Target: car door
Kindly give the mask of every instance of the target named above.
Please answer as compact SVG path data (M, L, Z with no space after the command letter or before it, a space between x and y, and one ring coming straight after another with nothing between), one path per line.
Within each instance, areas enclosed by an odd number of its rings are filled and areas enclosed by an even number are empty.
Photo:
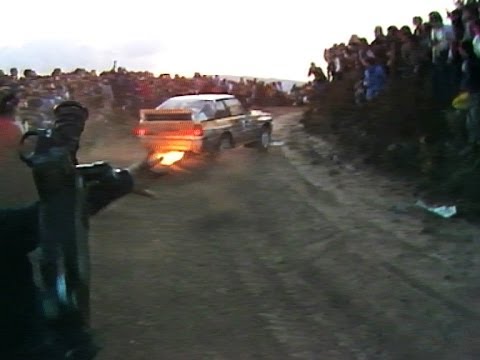
M224 99L224 101L227 107L230 115L230 119L232 126L231 132L233 137L236 144L245 144L248 140L248 121L245 110L239 100L234 98Z
M250 143L255 141L258 140L259 135L259 131L257 117L256 115L252 115L250 112L245 110L245 141L246 143Z
M214 143L218 143L222 134L226 132L231 132L233 136L232 128L233 122L231 118L230 113L225 103L221 100L214 101L215 111L214 121L207 124L212 127L211 131L212 137L209 141L213 141Z

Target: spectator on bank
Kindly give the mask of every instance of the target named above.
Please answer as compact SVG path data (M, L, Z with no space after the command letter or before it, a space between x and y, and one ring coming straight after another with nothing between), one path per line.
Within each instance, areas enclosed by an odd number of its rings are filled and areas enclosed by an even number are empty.
M400 74L401 60L401 49L402 45L401 36L401 31L395 26L389 26L387 30L387 49L386 53L387 59L387 63L386 63L388 74L394 77Z
M343 55L344 48L340 46L339 46L334 49L333 48L332 57L332 64L331 68L332 76L332 81L337 81L342 80L345 69L344 63L345 59Z
M367 66L364 73L364 77L363 84L365 88L365 97L367 101L371 101L381 93L385 87L387 78L385 70L383 66L374 58L371 57L366 59Z
M462 17L461 19L463 24L464 32L463 36L460 41L471 41L473 38L473 34L472 27L473 23L478 17L479 16L478 11L476 4L471 4L473 5L468 5L463 7L462 10Z
M324 88L327 81L327 78L322 69L319 67L313 62L312 62L309 69L308 76L314 76L314 78L313 85L316 91L319 92L323 91Z
M324 54L324 59L327 64L327 79L329 82L333 80L333 76L335 68L334 61L333 50L336 46L336 43L332 48L328 49L325 49Z
M472 43L475 55L479 58L480 58L480 19L475 19L475 20L472 24L472 32L473 38Z
M423 66L428 59L428 54L425 50L421 43L421 38L411 33L410 28L406 27L402 27L400 32L401 48L401 56L402 76L410 76L414 74L419 74L421 71Z
M16 68L11 68L10 71L10 79L15 81L18 80L18 69Z
M412 24L414 28L413 34L418 37L420 38L425 36L425 35L429 36L427 35L429 34L425 34L424 25L422 17L418 16L414 16L412 20Z
M442 16L437 12L431 12L429 15L429 22L432 26L431 36L432 46L432 58L433 72L432 77L434 96L438 104L442 108L446 108L450 103L453 96L452 91L453 86L452 81L452 73L448 63L451 55L452 46L455 38L452 26L444 24Z
M460 7L458 8L457 8L451 12L447 12L447 17L450 19L453 33L454 35L454 39L460 42L461 42L463 38L465 35L465 26L462 17L463 12L461 7Z
M372 42L372 45L385 45L385 44L387 40L385 34L384 36L383 28L380 26L376 26L374 30L374 34L375 38Z
M461 88L462 91L468 92L470 101L469 102L469 108L467 113L466 124L469 145L471 146L479 143L480 139L480 59L475 54L472 42L470 41L465 41L461 43L460 52L464 60L462 69L463 73Z

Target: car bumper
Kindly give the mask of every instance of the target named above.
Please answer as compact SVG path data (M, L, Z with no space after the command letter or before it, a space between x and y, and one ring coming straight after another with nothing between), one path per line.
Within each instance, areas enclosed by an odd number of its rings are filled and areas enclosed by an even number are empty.
M166 138L154 137L148 136L150 137L140 137L141 143L148 149L156 152L179 151L198 153L204 151L204 138Z

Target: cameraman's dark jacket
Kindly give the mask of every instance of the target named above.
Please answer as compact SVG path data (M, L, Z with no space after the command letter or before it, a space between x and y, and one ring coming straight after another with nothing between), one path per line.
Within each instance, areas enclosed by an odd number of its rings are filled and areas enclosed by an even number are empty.
M11 350L22 346L30 341L32 337L38 336L36 326L40 312L38 307L32 269L28 254L37 247L39 230L38 217L39 206L36 202L30 206L14 209L0 209L0 344L0 358ZM109 177L90 188L88 194L87 199L89 214L93 215L113 201L131 192L133 188L133 177L125 170L116 171L116 177Z

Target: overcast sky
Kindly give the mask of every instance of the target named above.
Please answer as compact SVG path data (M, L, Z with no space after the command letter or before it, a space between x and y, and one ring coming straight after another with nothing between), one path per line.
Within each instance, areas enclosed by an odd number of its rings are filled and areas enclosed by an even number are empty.
M40 72L50 72L55 66L70 70L77 67L102 70L110 67L115 59L121 65L133 70L147 69L156 72L168 72L189 75L196 71L210 74L247 75L297 80L306 80L306 69L311 61L321 62L324 48L336 42L347 41L352 33L371 38L375 25L411 25L411 18L415 15L426 17L429 11L436 10L445 15L445 9L453 7L453 0L345 0L341 1L297 0L244 0L240 1L202 0L137 0L133 1L89 0L17 0L9 4L13 16L2 16L2 34L0 38L0 68L7 69L13 66L23 69L30 66Z

